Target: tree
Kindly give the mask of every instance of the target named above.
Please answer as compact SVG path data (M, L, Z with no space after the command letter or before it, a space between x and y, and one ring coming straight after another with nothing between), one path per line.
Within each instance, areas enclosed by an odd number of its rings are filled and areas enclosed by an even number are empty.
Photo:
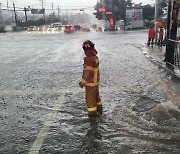
M124 20L125 22L126 18L126 8L131 7L132 7L132 0L118 0L119 4L118 9L120 10L119 15L120 15L120 19Z
M154 19L155 13L155 7L153 7L149 4L148 4L144 6L143 7L143 19L149 20L150 21Z
M95 8L96 11L97 12L93 13L96 17L99 21L100 20L103 19L102 12L98 10L101 8L102 8L102 4L101 4L97 2L97 5L96 3Z
M99 4L98 2L95 7L96 13L93 13L97 16L95 17L99 19L102 20L100 19L108 20L112 18L113 18L115 22L116 21L121 19L125 20L126 16L126 9L127 7L131 7L132 5L132 0L101 0ZM98 12L98 8L105 8L105 12Z

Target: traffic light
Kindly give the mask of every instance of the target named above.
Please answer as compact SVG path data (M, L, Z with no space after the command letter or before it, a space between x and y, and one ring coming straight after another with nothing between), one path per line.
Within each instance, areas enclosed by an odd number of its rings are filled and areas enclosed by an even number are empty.
M102 13L98 12L94 12L96 13L93 13L99 21L100 20L102 19Z
M105 12L105 8L102 7L102 4L98 3L95 5L95 9L96 11L97 12L93 13L99 21L100 20L104 17L103 16L102 14Z

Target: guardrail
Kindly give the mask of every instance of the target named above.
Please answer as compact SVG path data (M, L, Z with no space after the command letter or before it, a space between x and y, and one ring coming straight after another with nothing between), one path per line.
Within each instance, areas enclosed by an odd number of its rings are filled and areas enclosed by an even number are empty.
M180 69L180 41L176 41L176 40L169 39L170 41L175 42L175 46L174 59L174 66Z

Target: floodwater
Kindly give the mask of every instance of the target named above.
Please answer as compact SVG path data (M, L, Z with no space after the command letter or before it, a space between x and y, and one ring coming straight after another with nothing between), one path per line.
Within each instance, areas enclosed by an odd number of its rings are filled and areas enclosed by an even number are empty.
M25 32L0 34L0 123L0 153L5 154L37 154L121 154L180 154L180 80L144 56L143 52L144 44L147 40L147 31L143 30L142 31L112 32L76 32L72 34L31 33ZM81 78L82 74L83 57L82 42L87 39L92 40L95 44L100 61L100 73L101 77L100 86L100 93L103 104L103 113L95 118L88 118L85 100L85 90L78 87L78 83Z

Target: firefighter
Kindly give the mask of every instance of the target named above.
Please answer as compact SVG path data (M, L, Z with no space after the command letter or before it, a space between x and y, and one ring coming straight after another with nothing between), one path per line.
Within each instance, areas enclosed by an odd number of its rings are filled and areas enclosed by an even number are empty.
M86 102L88 110L88 116L91 117L96 116L98 112L99 113L102 113L102 103L99 94L99 60L97 56L97 52L94 46L95 45L92 41L88 40L83 43L82 47L86 56L85 58L84 56L84 67L83 72L82 79L79 83L79 85L81 88L85 87L86 93Z
M151 43L152 47L153 47L155 36L155 31L153 27L151 26L148 33L148 40L147 45L149 46Z
M162 27L160 27L159 35L158 42L158 47L161 47L162 49L162 45L163 39L164 31Z

